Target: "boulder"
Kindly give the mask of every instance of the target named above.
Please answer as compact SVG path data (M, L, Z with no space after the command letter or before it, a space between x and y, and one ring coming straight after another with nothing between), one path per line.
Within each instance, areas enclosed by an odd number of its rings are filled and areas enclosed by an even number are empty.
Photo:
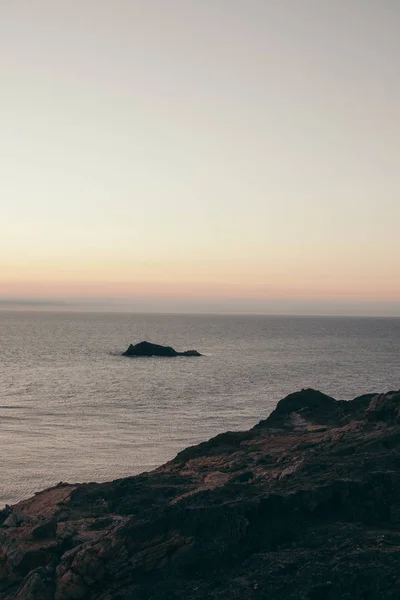
M32 539L45 539L53 537L55 535L57 528L57 521L53 519L45 520L37 525L32 529Z

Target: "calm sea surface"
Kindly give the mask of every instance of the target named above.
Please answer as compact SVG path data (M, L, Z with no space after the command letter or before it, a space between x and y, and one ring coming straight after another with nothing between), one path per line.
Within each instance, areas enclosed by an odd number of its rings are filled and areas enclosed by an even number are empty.
M181 449L209 438L221 431L247 429L268 415L283 396L310 385L340 399L350 399L362 393L400 388L400 319L300 317L219 316L194 316L0 311L0 506L15 502L59 481L103 481L149 470L172 458ZM171 345L179 350L196 349L205 354L203 358L125 358L118 356L128 345L142 340Z

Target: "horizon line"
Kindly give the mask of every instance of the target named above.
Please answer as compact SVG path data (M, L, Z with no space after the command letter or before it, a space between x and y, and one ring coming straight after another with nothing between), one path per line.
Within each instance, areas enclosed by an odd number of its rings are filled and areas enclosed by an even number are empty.
M400 319L400 314L370 314L348 313L309 313L289 312L285 313L279 312L267 312L219 311L178 311L140 310L126 310L87 309L88 310L66 308L62 309L65 304L61 303L58 305L44 305L31 303L20 307L11 307L3 308L4 304L0 301L0 312L8 312L19 313L23 312L34 313L44 312L53 313L82 314L120 314L143 315L174 316L237 316L260 317L294 317L317 318L321 317L332 318L361 318L384 319ZM34 306L38 306L35 310Z

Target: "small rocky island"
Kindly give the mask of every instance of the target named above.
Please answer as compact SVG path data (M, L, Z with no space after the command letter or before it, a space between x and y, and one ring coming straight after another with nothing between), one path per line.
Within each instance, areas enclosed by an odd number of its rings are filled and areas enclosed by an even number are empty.
M182 352L177 352L174 348L151 343L146 341L143 341L135 345L130 344L127 350L121 355L128 357L176 357L180 356L193 357L203 356L195 350L190 350Z
M400 392L364 395L351 401L339 401L309 388L283 398L269 417L248 431L223 433L205 443L183 450L173 460L151 472L106 483L59 484L0 512L0 600L41 600L257 600L394 600L400 598Z

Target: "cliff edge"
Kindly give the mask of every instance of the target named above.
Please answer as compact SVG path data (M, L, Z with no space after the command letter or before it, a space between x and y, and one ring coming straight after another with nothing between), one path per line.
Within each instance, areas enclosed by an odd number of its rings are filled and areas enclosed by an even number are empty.
M399 599L400 593L400 392L364 395L348 402L338 401L315 390L303 390L281 400L272 415L247 432L227 432L199 445L185 449L173 460L151 472L102 484L62 484L38 494L0 512L0 600L69 600L82 598L90 600L199 600L252 599L347 600Z

